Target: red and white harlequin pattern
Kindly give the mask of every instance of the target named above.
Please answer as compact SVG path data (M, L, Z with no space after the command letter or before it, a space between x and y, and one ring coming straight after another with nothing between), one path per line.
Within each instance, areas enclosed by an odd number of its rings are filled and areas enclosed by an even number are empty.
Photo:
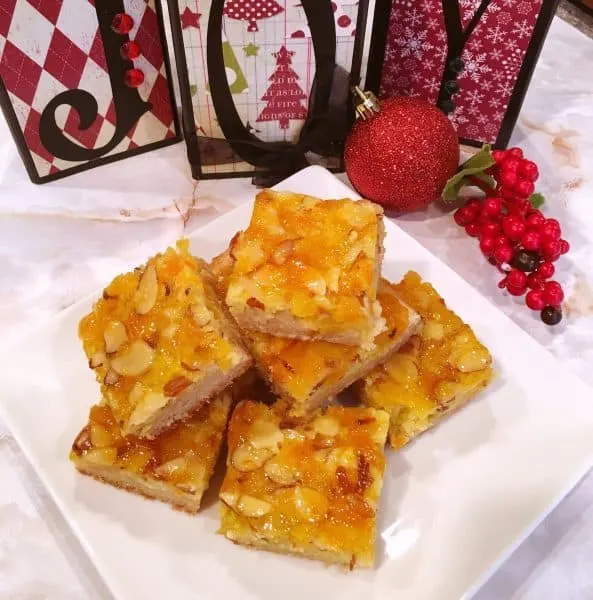
M450 116L461 137L472 140L493 143L499 131L542 6L542 0L492 0L466 45L462 57L465 62L465 69L458 78L460 92L453 97L457 108ZM386 97L405 95L423 98L434 103L438 96L447 48L447 42L441 0L393 0L381 82L381 96ZM481 0L459 0L464 26L468 23Z
M78 130L79 119L76 111L65 106L59 108L56 115L58 124L71 139L88 148L101 147L110 140L115 129L115 115L110 82L93 0L2 0L0 7L0 72L40 177L81 164L59 159L51 155L40 142L38 128L40 116L47 103L58 94L68 89L84 89L94 96L98 104L98 117L91 127L85 130ZM142 98L152 103L153 109L144 115L109 156L172 137L175 133L171 99L167 82L157 19L154 8L154 0L125 0L125 10L134 19L134 27L128 36L140 45L143 54L133 64L144 72L145 80L138 90Z

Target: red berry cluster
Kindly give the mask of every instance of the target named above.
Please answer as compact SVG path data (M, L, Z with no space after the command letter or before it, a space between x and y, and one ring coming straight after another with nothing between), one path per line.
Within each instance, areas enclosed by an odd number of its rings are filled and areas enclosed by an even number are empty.
M569 243L561 237L561 229L557 220L545 218L541 211L533 208L529 198L534 192L534 184L539 175L537 165L531 161L524 159L521 148L513 148L505 151L494 151L492 155L496 164L487 171L498 184L490 197L473 199L457 210L454 217L457 224L464 227L468 235L479 238L481 251L505 276L498 285L514 296L521 296L527 292L525 300L528 307L541 312L541 318L546 324L555 325L562 319L561 304L565 295L558 281L549 281L555 271L553 262L569 250Z

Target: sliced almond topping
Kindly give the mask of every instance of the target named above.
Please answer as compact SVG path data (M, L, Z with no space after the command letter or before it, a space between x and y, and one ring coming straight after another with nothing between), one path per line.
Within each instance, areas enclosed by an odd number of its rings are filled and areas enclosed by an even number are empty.
M124 324L120 321L110 321L107 325L104 331L105 351L109 354L117 351L128 339L127 333Z
M266 448L258 449L249 443L245 443L245 444L238 446L232 454L231 463L236 469L242 472L248 472L253 471L261 467L267 460L273 456L274 452Z
M338 421L332 417L328 416L317 417L313 422L312 425L315 432L320 434L326 436L332 437L338 434L340 429Z
M437 400L440 404L446 405L453 401L458 393L463 393L464 390L462 385L456 382L446 381L442 381L435 387L434 392L435 396Z
M308 487L298 486L294 488L294 501L296 509L300 512L303 517L308 520L313 522L321 520L326 514L329 507L328 499L318 491Z
M156 269L152 263L145 270L140 279L140 281L134 297L135 308L137 313L143 315L148 313L154 306L156 302L158 293L158 283Z
M274 452L274 453L278 451L278 445L284 441L284 436L281 430L276 424L269 421L257 421L251 425L249 439L252 445L257 449L268 449Z
M199 327L204 327L210 323L214 319L212 314L207 307L202 304L193 304L191 307L191 313L195 323Z
M110 369L106 374L104 378L104 384L108 386L114 385L118 383L120 376L112 369Z
M129 471L133 473L140 473L144 472L152 458L152 453L148 448L142 447L137 447L127 453L121 457L121 461L125 466L126 471Z
M471 337L469 332L467 331L462 331L453 338L452 343L453 345L457 346L461 346L469 344L471 341Z
M390 414L381 410L374 410L375 418L375 423L367 430L376 444L381 447L384 447L389 427L391 413L391 418L396 419L399 412L397 408L395 407L390 408Z
M456 359L454 365L458 370L464 373L469 373L485 369L490 364L491 360L489 353L483 348L477 348L461 353Z
M143 340L134 340L129 346L127 350L124 354L120 355L113 359L111 365L114 371L119 374L125 376L138 376L148 371L152 364L154 356L154 350Z
M356 243L350 248L349 248L344 257L344 262L347 267L351 266L357 259L359 255L362 251L362 246L360 243Z
M117 452L116 448L110 447L105 448L94 448L85 452L84 457L86 461L99 465L111 465L115 463L117 459Z
M375 301L371 304L371 311L373 315L376 319L379 319L382 315L382 307L380 303L381 302Z
M265 501L250 495L242 495L237 504L236 510L244 516L256 518L261 517L269 513L272 509L272 505Z
M427 339L437 341L443 339L445 331L443 324L433 320L429 320L424 322L422 332L424 338Z
M331 267L326 273L325 278L329 291L334 293L338 292L339 288L340 269L337 267Z
M110 447L114 442L114 438L110 431L104 427L100 425L95 423L91 423L90 430L90 437L92 445L97 448Z
M160 465L154 469L155 474L163 478L173 481L177 481L182 478L187 474L188 464L186 457L178 457L168 461Z
M297 483L297 474L293 468L282 461L280 461L277 457L269 460L265 463L264 472L267 477L276 483L283 486L288 486Z
M319 199L311 196L303 196L302 200L302 204L303 208L307 209L311 209L315 207L320 201Z
M344 468L349 470L356 469L358 464L358 458L355 450L351 447L339 447L330 451L327 456L326 463L331 470L337 470L339 467Z
M306 286L311 292L317 296L325 296L327 292L327 285L323 277L319 276L312 279L306 282Z
M128 425L128 429L137 427L145 422L156 412L165 406L168 402L167 398L162 394L155 392L149 392L143 397L134 409L129 419Z
M219 494L219 498L227 505L231 508L234 508L238 502L239 496L237 493L231 492L222 492L222 490Z
M196 372L200 371L202 367L198 360L196 360L190 363L182 361L181 366L185 369L189 371Z
M230 242L229 247L229 253L232 259L236 261L236 257L235 253L242 234L241 230L240 232L239 230L233 237Z
M163 389L166 396L171 397L175 397L182 393L186 389L193 383L190 379L182 375L171 378L165 385Z
M90 435L90 429L88 425L82 429L73 443L72 448L74 452L78 455L80 455L84 452L89 450L92 446Z
M136 406L143 398L146 392L145 388L140 382L136 382L132 388L128 396L128 400L131 406Z
M283 265L294 250L295 244L295 240L285 240L278 245L274 251L271 257L271 262L277 265Z
M288 428L282 430L284 436L286 440L303 441L307 439L306 435L296 429Z
M390 377L395 381L404 385L410 382L415 381L418 377L418 368L412 356L403 353L401 354L395 354L385 366L386 369Z
M175 335L178 329L178 325L176 324L171 324L165 328L162 332L163 337L164 337L168 339L172 339Z
M93 369L103 366L107 362L107 358L104 352L99 352L94 353L89 360L89 367Z
M265 309L265 305L259 300L254 297L251 297L247 299L246 304L251 307L253 308L257 308L263 310Z

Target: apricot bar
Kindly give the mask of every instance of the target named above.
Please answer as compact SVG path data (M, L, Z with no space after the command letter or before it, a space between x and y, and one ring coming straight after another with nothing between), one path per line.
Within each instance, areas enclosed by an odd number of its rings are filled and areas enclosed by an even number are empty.
M305 424L291 423L266 405L247 400L237 404L229 423L227 470L221 489L221 533L236 544L349 566L373 567L376 530L376 511L381 489L385 464L384 447L388 426L388 413L373 408L332 406Z
M409 271L401 282L393 286L394 292L421 315L424 326L389 360L375 369L359 384L360 397L367 405L387 411L390 416L389 441L391 446L400 448L470 400L491 381L493 372L490 352L476 337L470 326L446 306L445 302L430 284L422 281L417 273Z
M186 422L177 424L153 440L142 439L132 435L124 435L108 405L96 405L91 408L88 424L83 428L73 444L70 457L79 472L114 486L171 504L175 507L192 513L198 511L202 497L207 488L222 445L231 403L230 393L226 393L215 398L205 405Z
M226 295L226 303L239 325L243 328L289 338L316 339L351 345L371 344L383 327L380 305L377 301L377 288L383 253L382 244L384 233L381 208L371 202L345 199L324 201L305 195L264 190L257 195L249 227L234 239L230 250L235 260Z
M245 329L241 332L260 372L277 394L287 401L290 414L297 416L305 415L319 408L331 398L368 373L395 353L417 329L420 323L420 317L396 295L391 284L383 279L379 283L378 299L382 306L382 313L385 320L385 330L377 336L372 348L351 346L323 341L299 340L280 337ZM234 260L228 251L212 259L211 268L221 295L225 295L229 276Z
M133 433L142 437L154 437L177 421L184 419L214 395L220 392L251 366L251 358L243 348L233 322L218 300L206 264L189 253L188 242L184 240L152 258L142 267L117 277L108 285L90 313L79 323L79 334L86 354L100 384L103 399L110 407L117 422L124 434Z

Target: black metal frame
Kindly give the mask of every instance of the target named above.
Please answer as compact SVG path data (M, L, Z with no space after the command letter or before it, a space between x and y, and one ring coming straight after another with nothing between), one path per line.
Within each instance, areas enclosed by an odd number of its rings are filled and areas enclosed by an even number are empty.
M164 23L161 0L155 0L155 10L159 27L159 34L162 50L168 87L171 101L173 118L176 135L172 137L132 149L90 160L56 173L40 176L24 137L24 135L13 106L3 81L0 78L0 104L20 156L31 181L36 184L42 184L69 176L90 169L156 149L178 143L182 138L172 79L172 73L164 27Z
M168 0L173 46L181 97L182 112L182 125L192 176L196 179L223 179L253 176L255 169L222 173L208 173L203 171L198 142L197 125L194 114L186 56L184 48L178 0ZM358 84L362 65L362 54L368 9L369 0L359 0L356 30L352 62L349 77L351 85ZM347 113L348 127L352 124L354 119L353 98L349 96L348 101L349 105ZM339 166L328 169L333 172L340 172L344 170L343 156L339 156Z
M546 36L556 10L559 0L543 0L542 7L538 16L531 40L522 64L494 145L495 148L505 148L508 144L513 131ZM391 0L376 0L375 19L372 35L366 82L366 88L378 94L379 90L391 9ZM484 142L460 137L460 143L471 146L480 147Z

